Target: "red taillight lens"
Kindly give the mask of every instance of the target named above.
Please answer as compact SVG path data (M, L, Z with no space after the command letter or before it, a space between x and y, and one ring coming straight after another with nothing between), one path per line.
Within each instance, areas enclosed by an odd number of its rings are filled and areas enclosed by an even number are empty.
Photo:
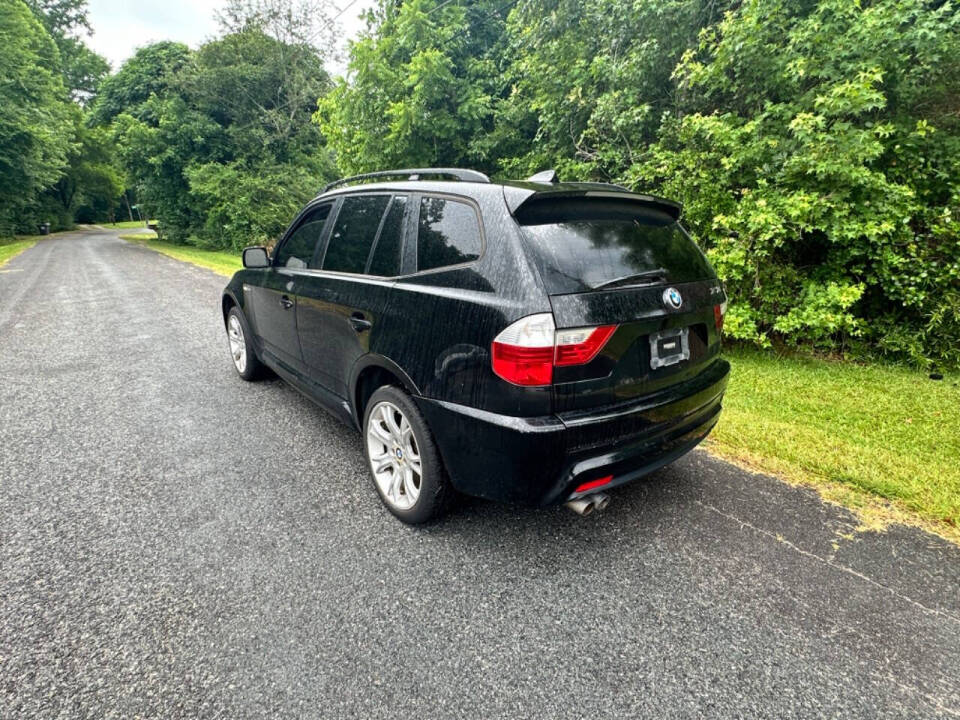
M496 375L514 384L528 386L543 386L552 383L554 366L569 366L586 364L595 358L615 331L617 326L589 327L555 331L552 313L542 313L523 318L510 325L495 338L491 346L492 368Z
M714 306L715 323L718 334L722 332L726 307L726 302Z
M551 313L541 313L520 319L506 328L494 338L491 350L492 368L495 374L507 381L518 385L531 386L549 385L552 381L554 350L554 321Z
M571 330L556 331L556 347L555 366L569 366L585 364L593 360L609 339L616 329L617 325L611 325L592 328L582 328Z
M503 379L515 384L529 386L549 385L552 381L552 373L553 347L522 347L500 343L495 341L492 346L492 364L494 372Z

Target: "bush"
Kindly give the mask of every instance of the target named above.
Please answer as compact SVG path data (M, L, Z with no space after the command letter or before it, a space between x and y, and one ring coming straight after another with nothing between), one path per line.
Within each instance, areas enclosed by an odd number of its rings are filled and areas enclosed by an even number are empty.
M886 0L865 5L847 0L821 0L815 4L772 0L750 0L702 35L699 47L686 54L674 73L689 112L665 118L658 142L629 173L633 184L652 185L685 202L687 218L727 286L732 298L730 336L763 345L773 340L823 349L877 353L909 358L918 363L960 361L960 231L955 220L960 210L960 136L956 102L960 69L960 15L949 3L932 10L923 0Z

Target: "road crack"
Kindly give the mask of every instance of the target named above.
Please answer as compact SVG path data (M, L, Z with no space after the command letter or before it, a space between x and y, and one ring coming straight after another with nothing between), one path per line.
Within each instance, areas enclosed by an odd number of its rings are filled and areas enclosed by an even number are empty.
M770 538L784 545L803 556L813 559L827 566L850 575L888 592L894 596L915 606L925 612L951 621L960 625L960 618L938 609L929 607L920 602L901 593L889 586L879 582L868 576L854 569L809 551L803 549L782 536L754 525L720 509L708 503L696 500L697 504L713 512L757 533Z

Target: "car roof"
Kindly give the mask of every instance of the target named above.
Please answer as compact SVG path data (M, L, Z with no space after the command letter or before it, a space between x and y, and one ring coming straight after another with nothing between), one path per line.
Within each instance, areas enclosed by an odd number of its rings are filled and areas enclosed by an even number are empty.
M682 210L682 204L653 195L636 193L620 185L597 182L546 182L527 180L488 181L428 179L404 179L393 181L361 182L321 192L316 199L332 198L354 194L371 192L448 193L474 198L488 195L492 192L503 193L510 213L514 214L519 207L530 201L568 197L588 197L625 200L654 206L678 220Z

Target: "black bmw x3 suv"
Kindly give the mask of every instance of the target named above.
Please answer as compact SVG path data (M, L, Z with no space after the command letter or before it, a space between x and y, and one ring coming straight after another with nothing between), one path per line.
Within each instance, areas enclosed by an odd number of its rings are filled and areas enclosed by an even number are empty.
M564 502L582 514L607 505L605 491L640 477L680 457L706 437L718 419L730 365L719 355L726 295L712 267L679 223L680 205L604 183L559 183L551 170L524 181L495 183L476 171L442 168L376 172L335 182L305 207L273 249L246 248L243 267L223 291L222 310L233 361L242 379L255 379L266 366L345 422L359 428L375 486L387 508L402 521L419 524L441 513L457 493L539 507Z

